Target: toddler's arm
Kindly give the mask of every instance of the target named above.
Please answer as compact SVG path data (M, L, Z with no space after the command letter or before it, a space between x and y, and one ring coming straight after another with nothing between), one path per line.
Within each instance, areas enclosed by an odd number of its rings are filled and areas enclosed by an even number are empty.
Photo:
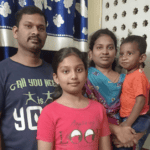
M130 126L131 128L132 125L138 117L139 116L141 111L143 108L145 104L145 97L142 95L140 95L136 97L136 102L133 108L131 113L125 122L121 123L121 126Z
M108 135L109 136L104 136L100 138L99 143L99 150L111 150L110 140L110 136Z
M53 150L53 144L51 143L40 140L38 140L38 150Z

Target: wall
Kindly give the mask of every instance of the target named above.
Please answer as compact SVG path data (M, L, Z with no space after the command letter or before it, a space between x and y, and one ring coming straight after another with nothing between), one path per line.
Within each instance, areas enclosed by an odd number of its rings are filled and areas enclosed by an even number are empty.
M101 28L101 24L102 10L102 0L88 0L88 33L89 35L95 31Z
M114 32L116 35L118 39L118 47L123 39L127 37L129 34L133 35L137 35L145 37L146 40L148 45L147 46L147 50L146 55L147 53L147 58L145 62L146 63L145 72L149 80L150 80L150 45L148 41L150 41L150 8L149 10L150 5L150 1L144 0L119 0L103 0L102 8L102 28L107 28Z

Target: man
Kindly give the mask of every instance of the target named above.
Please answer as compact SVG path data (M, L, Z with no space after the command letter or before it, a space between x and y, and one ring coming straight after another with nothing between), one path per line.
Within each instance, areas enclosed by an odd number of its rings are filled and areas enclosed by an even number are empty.
M41 49L44 46L47 35L46 32L46 19L42 11L38 8L34 6L28 6L20 10L16 15L16 26L13 27L13 33L14 37L18 42L18 49L17 53L13 56L7 59L0 62L0 102L1 122L2 138L3 136L5 146L4 149L7 150L37 150L36 134L37 130L37 124L38 118L42 110L46 103L52 101L51 95L53 92L55 84L52 79L52 71L51 66L44 61L40 59L40 55Z

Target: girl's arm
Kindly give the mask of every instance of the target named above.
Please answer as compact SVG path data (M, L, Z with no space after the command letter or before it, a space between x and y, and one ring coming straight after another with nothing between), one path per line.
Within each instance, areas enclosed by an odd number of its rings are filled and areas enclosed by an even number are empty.
M110 138L109 134L108 136L104 136L99 139L99 150L111 150Z
M46 142L44 141L38 140L38 150L53 150L53 143Z
M121 126L132 126L132 125L138 117L139 116L141 111L143 108L145 104L145 97L142 95L136 97L136 102L133 108L131 113L125 122L121 123Z

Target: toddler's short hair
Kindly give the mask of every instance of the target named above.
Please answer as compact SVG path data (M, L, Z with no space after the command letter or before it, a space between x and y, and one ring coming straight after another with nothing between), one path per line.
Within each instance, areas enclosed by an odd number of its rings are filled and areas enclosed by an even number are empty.
M121 44L122 45L126 43L131 43L136 42L138 44L138 48L140 52L140 54L145 54L146 52L147 47L147 43L145 39L143 37L135 35L130 35L132 36L129 36L124 40L123 41Z

